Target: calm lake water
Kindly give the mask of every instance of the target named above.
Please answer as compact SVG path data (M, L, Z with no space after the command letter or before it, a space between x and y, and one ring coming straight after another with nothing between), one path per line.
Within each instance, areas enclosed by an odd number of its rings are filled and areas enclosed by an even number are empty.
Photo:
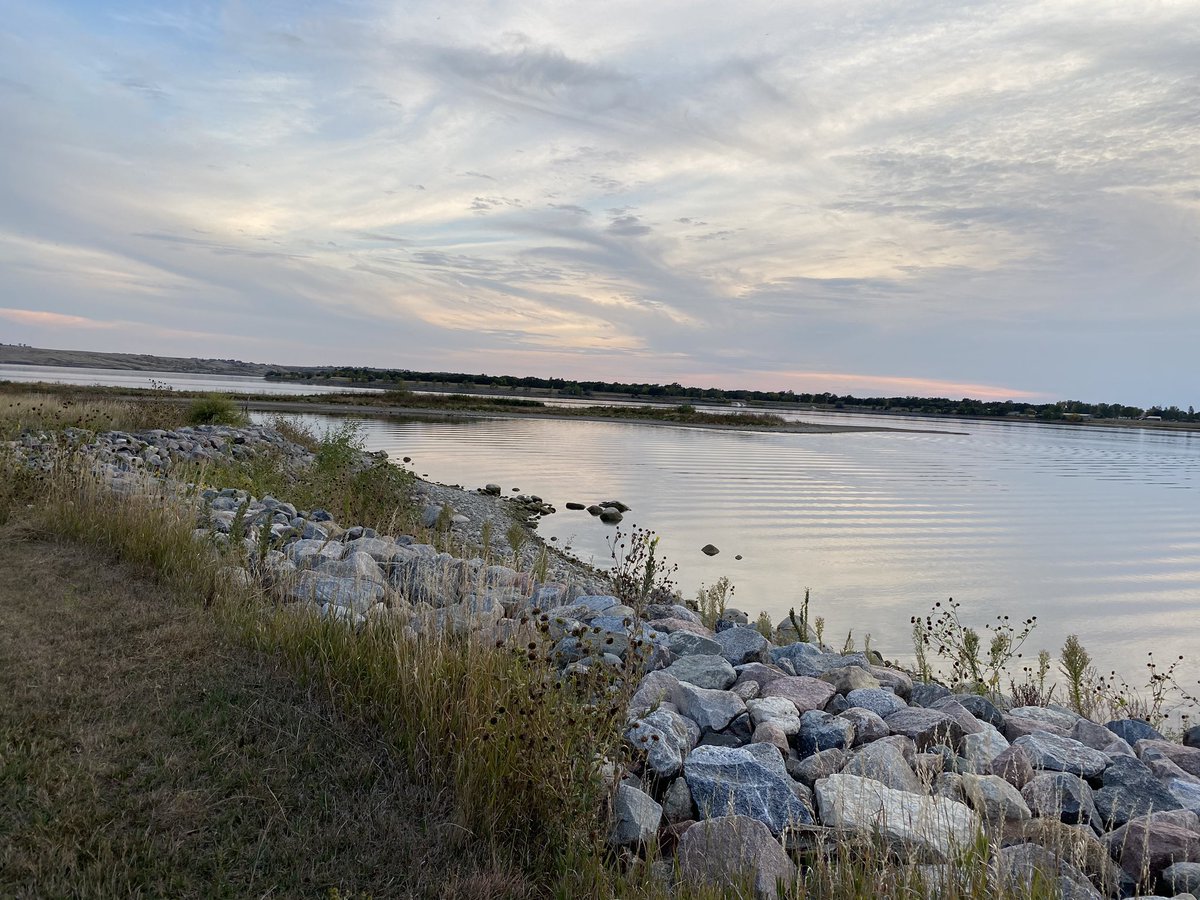
M1040 624L1025 649L1057 651L1068 633L1077 633L1102 665L1117 665L1129 678L1140 677L1147 652L1196 655L1200 609L1200 433L890 418L889 425L967 431L969 435L891 432L814 435L729 432L577 421L475 420L458 423L367 420L362 424L368 445L397 459L411 455L416 473L473 489L491 481L537 494L561 510L543 520L538 530L583 558L606 565L613 530L584 512L565 511L565 503L621 499L633 508L624 521L657 530L667 559L680 565L679 582L686 593L727 574L736 586L736 605L753 613L764 608L777 621L812 588L812 613L826 618L826 640L840 645L850 628L860 648L867 632L884 655L910 656L910 616L927 613L934 602L954 596L967 623L1038 615ZM810 413L799 418L851 424L881 424L878 418ZM699 550L710 541L722 551L710 559ZM311 417L320 429L335 420ZM1189 659L1190 679L1200 675Z
M812 588L812 615L825 616L827 641L840 645L851 628L860 648L867 632L884 655L910 657L910 616L926 614L934 602L955 597L968 624L982 624L998 615L1039 617L1039 626L1025 648L1032 657L1041 646L1056 653L1068 633L1077 633L1101 665L1140 680L1149 650L1161 661L1185 653L1192 684L1200 675L1200 433L809 413L803 420L943 429L948 433L771 434L638 426L607 422L516 420L424 421L366 420L362 426L370 450L385 449L394 460L411 455L416 473L472 489L491 481L541 496L561 511L543 520L538 530L585 559L606 565L614 529L564 503L620 499L632 507L624 522L657 530L667 559L679 564L678 583L687 594L725 574L736 584L735 604L753 613L764 608L777 621ZM122 372L122 378L196 381L222 389L204 377ZM224 379L225 390L247 390L242 379ZM337 420L313 415L309 420L320 430ZM699 550L710 541L722 551L710 559Z

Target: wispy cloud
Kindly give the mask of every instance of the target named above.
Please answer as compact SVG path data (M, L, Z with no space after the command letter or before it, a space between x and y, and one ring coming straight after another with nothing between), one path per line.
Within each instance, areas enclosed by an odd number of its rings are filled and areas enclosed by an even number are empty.
M219 335L255 335L292 359L433 367L484 359L497 370L669 380L691 373L730 385L749 377L799 390L834 383L888 391L1067 395L1192 403L1191 345L1200 323L1194 289L1200 278L1199 12L1191 0L1145 6L1072 0L865 6L818 0L800 17L750 5L732 21L721 3L447 4L346 0L280 14L249 5L93 7L55 1L7 5L0 40L0 293L12 307L67 319L4 319L15 340L68 328L102 346L117 334L70 318L144 324L120 339L143 350L222 356Z

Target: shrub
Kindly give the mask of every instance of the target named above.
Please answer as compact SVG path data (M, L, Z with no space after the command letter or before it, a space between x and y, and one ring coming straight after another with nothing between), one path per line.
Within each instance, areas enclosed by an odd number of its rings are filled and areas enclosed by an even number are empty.
M236 426L246 423L246 416L227 395L211 394L205 397L194 400L188 410L188 420L191 425L214 424Z

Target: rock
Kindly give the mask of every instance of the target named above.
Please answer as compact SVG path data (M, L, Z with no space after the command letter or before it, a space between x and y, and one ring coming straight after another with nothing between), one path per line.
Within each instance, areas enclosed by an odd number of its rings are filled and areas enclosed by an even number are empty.
M877 741L888 736L891 732L883 719L870 710L854 707L838 713L837 717L849 722L854 728L854 747Z
M1020 896L1036 896L1038 887L1045 888L1052 885L1056 888L1055 894L1066 900L1101 900L1102 896L1092 885L1083 873L1048 849L1029 843L1025 843L1002 848L996 853L992 863L995 878L999 885Z
M1111 762L1104 753L1085 746L1076 740L1042 731L1038 731L1015 739L1012 744L1027 751L1034 768L1069 773L1088 778L1098 776Z
M952 697L947 697L934 702L929 709L944 713L958 723L964 735L974 734L982 732L985 725L981 722L960 703Z
M746 713L746 706L743 700L732 692L699 688L680 681L675 692L676 703L681 713L694 721L700 728L715 731L722 731L738 716Z
M605 524L619 524L623 519L622 514L614 509L610 508L605 508L599 514L599 520Z
M1158 778L1148 764L1134 757L1120 757L1113 760L1101 776L1102 787L1095 791L1094 798L1099 820L1110 829L1123 825L1132 819L1156 812L1180 809L1183 805L1172 793L1166 784Z
M696 819L695 807L685 778L680 777L673 780L663 794L662 803L664 820L669 824L673 824Z
M736 666L735 670L738 674L737 684L743 683L747 681L753 681L760 688L779 677L784 677L785 673L774 666L753 662L740 666Z
M798 751L803 756L834 748L845 749L851 746L854 738L853 724L820 710L811 710L801 715L801 727L797 743Z
M1165 868L1160 875L1159 884L1161 890L1168 891L1172 894L1189 893L1196 895L1200 894L1200 863L1194 862L1180 862Z
M907 704L900 698L890 691L880 688L867 688L850 691L845 697L850 706L870 710L885 719L894 712L906 708Z
M815 678L804 676L782 676L766 682L759 695L765 697L778 696L785 697L793 702L799 713L803 714L811 710L823 709L835 692L832 686Z
M832 670L820 676L820 679L832 685L837 693L845 695L857 689L864 689L879 688L880 683L875 677L863 669L856 666L848 666Z
M1140 739L1134 745L1135 752L1139 758L1147 761L1157 759L1167 759L1174 763L1190 775L1200 777L1200 748L1194 748L1164 740L1150 739Z
M1165 740L1164 736L1144 720L1131 718L1123 718L1108 722L1105 727L1132 746L1140 740L1146 739L1153 740Z
M767 744L779 750L781 755L786 755L789 750L788 734L778 720L769 720L756 725L751 740L751 744Z
M963 786L963 777L959 774L948 772L941 772L934 776L931 783L933 796L941 797L947 799L966 804L966 798ZM925 753L919 756L926 756Z
M1105 727L1082 717L1074 725L1068 735L1073 739L1092 749L1102 751L1116 740L1115 735Z
M733 668L725 658L715 655L691 655L682 657L663 671L679 680L705 689L725 691L733 685L737 677Z
M1023 748L1010 746L982 770L981 774L998 774L1020 791L1033 777L1035 773L1030 756Z
M564 505L566 509L574 511L579 511L587 509L584 504L576 502L568 502Z
M1056 707L1027 706L1011 708L1005 716L1006 722L1011 719L1016 719L1042 727L1046 730L1056 733L1068 734L1082 716L1071 711Z
M328 575L320 572L310 570L298 572L288 589L288 594L294 599L312 602L322 606L326 605L342 607L364 615L370 607L383 598L385 591L384 586L371 582L361 582L354 578L346 578Z
M667 645L669 650L678 657L693 656L709 656L722 657L722 646L712 638L697 634L687 630L672 630L668 638Z
M1200 748L1200 725L1195 725L1186 729L1182 737L1182 742L1184 746L1195 748Z
M687 882L732 891L739 888L745 878L749 878L756 898L773 900L792 886L796 879L796 867L767 827L760 820L740 815L715 817L698 823L689 828L680 841L677 858L680 873Z
M958 747L963 737L962 727L954 719L942 712L928 708L910 707L895 711L883 717L892 733L905 735L913 740L919 750L938 744L947 744L952 747Z
M815 792L822 822L826 826L846 829L866 836L881 832L902 845L926 849L941 859L951 859L959 849L972 845L983 825L979 817L964 804L938 797L929 797L890 788L874 780L853 775L835 774L816 782Z
M994 823L1027 819L1031 817L1031 812L1019 791L1003 779L995 775L976 775L967 773L962 775L963 790L969 804L973 808L982 816L985 821Z
M1000 833L1000 846L1009 846L1025 843L1032 843L1048 849L1081 871L1095 887L1106 895L1113 895L1122 879L1121 869L1110 858L1106 845L1087 826L1069 825L1055 819L1035 818L1005 823Z
M916 775L900 749L893 743L884 741L864 745L854 752L840 771L844 774L853 775L872 779L892 788L918 794L925 794L925 787Z
M1182 811L1162 812L1134 819L1103 837L1111 855L1128 875L1141 884L1152 884L1169 866L1182 862L1200 862L1200 834L1196 833L1200 825L1195 814Z
M769 697L749 700L745 705L755 726L768 722L774 723L786 735L791 735L799 733L801 726L800 716L792 702L785 697Z
M1091 787L1077 775L1066 773L1043 773L1035 776L1021 790L1021 794L1030 810L1034 815L1056 819L1068 824L1083 824L1099 829L1100 821L1096 808Z
M803 759L788 759L786 763L788 774L797 781L811 788L820 779L841 771L849 757L847 751L839 748L832 748L827 750L817 752Z
M641 790L624 783L618 786L613 809L613 826L609 839L610 844L618 846L646 844L657 834L663 811L662 806Z
M698 727L671 709L660 708L648 714L631 726L626 733L627 740L633 747L646 753L648 767L658 778L673 778L681 771L684 757L698 742L700 735Z
M890 690L906 702L913 692L913 680L905 673L888 667L877 665L869 665L867 670L884 688Z
M945 697L952 696L952 692L943 686L932 682L913 682L909 703L916 706L927 707L934 702Z
M731 665L736 666L761 660L765 650L771 647L769 643L753 626L738 626L718 632L715 636L715 641L722 647L722 654Z
M963 741L961 750L962 756L970 762L977 772L984 772L986 767L1011 745L997 729L985 723L985 728L978 733L965 735Z
M759 697L760 689L758 684L752 680L736 683L729 689L747 702L752 699L756 699Z
M717 547L710 543L701 548L701 552L710 557L719 554L719 550Z
M628 704L628 715L631 720L638 718L665 702L674 703L681 682L662 671L649 672L644 678Z
M790 779L779 771L784 766L780 758L779 770L763 762L749 748L731 748L700 746L690 753L684 763L684 773L699 815L703 818L733 815L749 816L765 823L775 835L788 827L799 824L813 824L812 813L797 798L790 785ZM767 747L770 752L778 755L773 748Z
M953 695L956 700L976 718L992 726L999 731L1004 727L1004 716L995 705L985 697L977 694L966 693Z

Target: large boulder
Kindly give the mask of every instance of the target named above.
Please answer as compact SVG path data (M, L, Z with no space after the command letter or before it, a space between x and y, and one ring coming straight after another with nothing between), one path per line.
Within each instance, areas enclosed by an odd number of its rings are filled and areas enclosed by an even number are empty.
M883 717L893 734L901 734L913 740L919 751L940 744L956 749L961 743L964 733L960 724L950 716L937 710L917 707L907 707Z
M800 717L793 703L788 698L775 696L748 700L746 704L752 723L757 726L767 723L773 723L787 735L793 735L799 733L801 726Z
M1109 765L1110 759L1102 752L1092 749L1073 739L1042 731L1037 731L1020 737L1013 741L1013 746L1019 747L1028 753L1034 768L1069 773L1086 778L1095 778Z
M646 753L648 767L658 778L672 778L681 771L684 757L698 742L700 735L698 726L670 709L659 708L641 718L628 729L626 736L628 741L633 747Z
M1180 810L1153 814L1136 818L1104 836L1111 855L1131 878L1142 884L1152 884L1165 869L1177 863L1186 862L1200 862L1200 822L1195 813Z
M1195 777L1200 777L1200 748L1189 747L1165 740L1141 739L1133 745L1138 757L1145 761L1160 759L1167 759L1174 763L1186 773Z
M728 727L733 720L746 712L745 702L736 694L728 691L704 689L679 681L675 694L675 702L680 712L692 720L702 729L714 731L721 731Z
M904 846L921 848L941 859L951 859L958 850L973 845L982 827L979 816L963 804L940 797L931 797L894 789L872 779L846 774L835 774L816 782L815 791L822 823L829 827L839 828L865 835L880 833Z
M880 681L864 669L857 666L846 666L837 669L833 669L820 676L820 679L832 685L837 693L845 695L856 689L880 688Z
M1004 716L995 705L985 697L978 694L964 693L954 695L954 699L970 712L975 717L999 730L1004 728Z
M1035 776L1022 788L1021 793L1029 809L1037 816L1057 819L1068 824L1084 824L1099 829L1101 822L1097 812L1091 787L1079 776L1068 773L1045 772Z
M721 647L722 655L734 666L762 660L770 644L754 626L737 626L716 633L714 639Z
M386 590L382 584L350 577L340 577L313 570L299 571L286 589L290 599L312 602L322 607L329 606L342 607L359 614L364 614L376 603L383 599Z
M735 683L737 676L732 666L722 655L702 655L685 655L673 663L663 671L682 682L686 682L697 687L714 690L727 690Z
M974 767L977 772L984 772L987 766L1009 747L1009 743L996 728L984 723L985 727L980 732L964 736L961 751L962 756Z
M991 863L996 883L1019 896L1040 896L1036 888L1054 885L1056 895L1066 900L1102 900L1103 896L1089 881L1085 874L1055 853L1043 847L1030 843L1023 843L1002 848L996 853Z
M799 713L803 714L811 710L822 710L836 691L832 686L815 678L804 676L785 676L768 681L759 692L761 697L785 697L793 702Z
M854 751L840 771L845 774L854 775L872 779L892 788L918 794L925 793L925 788L902 751L893 738L867 744Z
M669 650L678 657L684 657L697 655L722 657L722 646L715 640L710 637L681 629L661 627L658 629L669 633L667 644Z
M801 715L801 726L797 742L797 748L802 757L830 749L845 749L852 746L854 738L854 727L850 722L820 710L811 710Z
M795 865L764 823L754 818L740 815L713 817L690 826L680 841L677 858L680 873L685 881L706 887L710 885L730 892L730 896L748 880L756 898L773 900L789 889L796 879L797 871Z
M690 752L684 764L684 774L698 813L703 819L731 815L748 816L765 823L773 834L778 834L791 825L813 824L813 814L797 797L777 751L768 746L764 748L779 759L778 767L763 761L749 748L701 746Z
M648 842L655 836L662 818L662 807L648 795L642 791L622 782L618 787L613 808L613 827L609 837L610 844L618 846L627 845L640 845Z
M1142 739L1156 740L1165 740L1164 736L1156 729L1144 720L1131 718L1124 718L1108 722L1105 727L1115 735L1124 740L1132 746Z
M890 731L885 722L874 712L862 708L854 707L837 714L838 718L844 719L854 727L854 746L870 743L890 735Z
M1021 793L1010 784L999 776L964 773L962 777L963 791L968 802L986 821L995 823L1009 821L1017 821L1030 818L1031 813Z
M881 688L865 688L850 691L846 696L846 701L850 706L869 710L884 718L897 711L906 708L907 704L899 697L891 691Z
M1172 793L1167 784L1158 778L1147 763L1133 757L1122 757L1113 760L1101 775L1102 786L1095 792L1094 799L1100 821L1110 829L1118 827L1135 818L1156 812L1180 809L1183 805Z

